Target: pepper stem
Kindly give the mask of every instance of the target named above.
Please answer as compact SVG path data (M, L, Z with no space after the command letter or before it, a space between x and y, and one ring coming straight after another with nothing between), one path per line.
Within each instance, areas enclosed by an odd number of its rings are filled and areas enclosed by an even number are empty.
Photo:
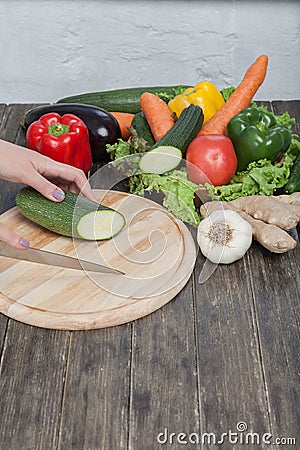
M69 126L61 123L56 123L49 126L48 127L48 134L55 136L59 136L61 135L69 132Z

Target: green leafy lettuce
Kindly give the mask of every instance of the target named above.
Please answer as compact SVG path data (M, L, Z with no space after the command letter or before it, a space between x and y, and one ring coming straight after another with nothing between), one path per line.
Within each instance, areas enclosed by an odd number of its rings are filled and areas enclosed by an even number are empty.
M173 88L172 90L172 94L168 94L167 92L159 92L155 94L167 103L171 100L178 95L180 95L187 89L181 85L178 86Z
M108 153L113 161L112 165L127 176L131 176L139 170L139 165L140 155L149 150L150 148L149 144L142 138L138 136L135 130L131 128L131 132L132 134L128 141L120 139L114 144L107 144L106 149Z
M250 163L246 171L238 172L227 185L219 186L216 187L208 184L206 184L209 194L213 200L221 200L230 201L242 196L257 195L273 195L276 190L282 188L287 184L290 174L290 170L297 156L300 152L300 142L293 137L290 147L280 162L274 163L266 159L264 159Z
M186 171L183 169L181 170L174 170L166 174L161 175L155 174L149 174L145 173L132 176L129 181L130 192L139 195L144 195L144 192L160 191L164 194L163 205L166 208L178 218L186 222L195 226L199 225L200 219L199 214L197 213L194 202L195 193L200 187L188 180Z
M224 101L227 102L232 93L235 91L235 87L231 86L231 87L221 89L220 92L223 97Z

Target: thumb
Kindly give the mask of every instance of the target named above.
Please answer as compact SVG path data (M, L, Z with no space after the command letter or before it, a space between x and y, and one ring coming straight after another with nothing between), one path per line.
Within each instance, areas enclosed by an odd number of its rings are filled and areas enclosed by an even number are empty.
M12 246L13 247L20 249L27 249L29 246L29 242L25 239L2 223L0 223L0 241L2 241Z
M50 200L55 201L61 201L64 199L65 195L62 189L61 189L38 173L39 172L34 172L28 181L28 184L39 192L44 196Z

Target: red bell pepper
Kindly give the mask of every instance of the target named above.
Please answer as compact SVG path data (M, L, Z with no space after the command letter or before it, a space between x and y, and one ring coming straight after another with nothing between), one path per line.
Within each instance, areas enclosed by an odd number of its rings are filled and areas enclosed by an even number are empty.
M73 114L65 114L63 117L56 113L49 113L43 115L39 120L32 123L29 127L26 134L26 144L28 148L37 151L42 154L49 157L54 160L82 169L86 174L90 170L92 163L92 156L87 127L83 121Z

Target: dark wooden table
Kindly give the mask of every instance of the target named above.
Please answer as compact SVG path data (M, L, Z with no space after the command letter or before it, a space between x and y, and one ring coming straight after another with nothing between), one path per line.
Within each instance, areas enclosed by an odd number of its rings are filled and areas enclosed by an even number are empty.
M260 448L279 449L275 439L281 439L283 448L300 448L299 418L299 287L300 283L299 268L300 246L287 254L273 255L255 243L243 259L229 266L219 266L206 283L199 284L198 279L205 260L199 254L193 275L180 294L157 312L134 322L112 328L89 331L60 331L39 328L20 323L0 314L0 345L1 349L0 370L0 450L54 450L152 450L162 448L179 448L226 449ZM32 105L1 105L0 106L0 138L23 146L25 134L19 125L20 118ZM11 208L20 185L0 181L0 213ZM300 132L300 101L275 101L268 105L277 113L287 111L298 120L294 131Z

